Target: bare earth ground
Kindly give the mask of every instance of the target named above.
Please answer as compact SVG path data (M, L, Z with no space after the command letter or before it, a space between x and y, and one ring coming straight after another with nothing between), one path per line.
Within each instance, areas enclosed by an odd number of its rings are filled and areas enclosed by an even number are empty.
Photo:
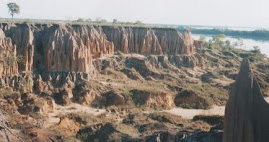
M44 128L48 128L57 124L61 121L60 120L59 116L62 116L73 113L84 113L90 115L96 116L106 112L106 110L104 109L97 109L90 107L78 104L73 103L69 106L65 107L61 106L57 106L57 107L54 112L48 113L48 118L46 123L45 121Z
M95 116L99 115L106 112L106 110L104 109L98 109L90 107L77 104L74 103L67 107L59 106L58 106L54 112L48 113L48 119L46 123L44 124L44 128L47 128L54 125L58 124L60 121L59 115L60 116L65 114L74 113L84 113ZM162 111L159 112L167 112L174 115L180 116L184 119L193 119L194 116L202 115L207 116L212 116L217 115L224 116L225 110L225 106L218 106L214 105L212 108L207 110L203 109L188 109L180 108L180 107ZM269 104L269 97L266 97L265 99ZM145 113L150 113L147 111L145 111ZM152 113L153 111L149 112Z
M214 105L212 109L207 110L201 109L189 109L179 108L175 108L168 110L164 111L175 115L176 115L180 116L185 119L193 119L194 116L201 115L209 116L216 115L224 116L225 108L225 106L218 106Z

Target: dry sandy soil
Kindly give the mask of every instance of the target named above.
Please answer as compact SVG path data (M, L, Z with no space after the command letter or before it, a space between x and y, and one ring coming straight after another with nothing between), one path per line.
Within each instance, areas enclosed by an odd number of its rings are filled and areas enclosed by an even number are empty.
M211 109L206 110L202 109L189 109L179 108L175 108L168 110L164 111L175 115L176 115L180 116L185 119L193 119L194 116L201 115L209 116L213 115L217 115L224 116L225 112L225 106L218 106L214 105ZM269 97L266 97L265 99L269 104Z

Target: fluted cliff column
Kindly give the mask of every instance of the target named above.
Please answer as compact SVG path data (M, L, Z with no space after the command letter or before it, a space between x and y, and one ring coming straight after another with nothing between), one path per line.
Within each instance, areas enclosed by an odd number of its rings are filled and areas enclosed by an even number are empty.
M0 31L0 77L4 76L13 75L17 74L18 72L18 65L16 59L16 46L13 46L11 39L6 37L1 28Z
M33 32L30 25L28 24L19 24L21 25L8 27L8 29L6 32L6 36L10 37L12 39L12 43L17 46L17 55L20 55L23 59L23 63L19 65L19 71L26 72L30 72L33 70L33 66L34 48L34 37Z

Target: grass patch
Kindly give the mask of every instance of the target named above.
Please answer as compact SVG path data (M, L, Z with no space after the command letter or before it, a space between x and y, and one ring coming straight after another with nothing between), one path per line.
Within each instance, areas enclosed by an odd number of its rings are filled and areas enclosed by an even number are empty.
M229 90L223 87L215 87L207 83L200 83L198 84L192 84L184 85L182 88L193 91L199 95L197 96L199 96L205 99L209 104L224 105L225 105L229 95Z
M18 96L19 93L14 91L10 88L4 88L0 89L0 97L3 98L13 98L11 97L15 96L13 97Z
M197 115L199 116L195 116L193 119L193 121L202 121L208 123L208 124L217 126L218 125L223 125L224 121L224 117L222 116L217 115L209 116L201 115Z
M182 118L179 116L173 115L169 113L165 112L157 112L149 114L149 117L154 120L161 122L165 122L178 125L182 126Z

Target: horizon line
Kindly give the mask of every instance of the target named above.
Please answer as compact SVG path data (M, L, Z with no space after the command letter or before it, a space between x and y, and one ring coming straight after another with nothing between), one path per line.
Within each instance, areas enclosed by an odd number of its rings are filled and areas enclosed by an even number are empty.
M269 29L269 25L268 27L260 26L235 26L231 25L227 26L226 24L226 26L222 25L206 25L190 24L180 24L164 23L166 24L158 23L144 23L143 21L139 20L136 21L140 21L147 25L154 25L171 26L191 26L196 27L194 26L199 27L212 27L225 28L229 27L227 28L250 28ZM25 21L29 20L38 21L42 22L42 20L45 22L50 22L48 21L54 22L52 21L57 22L72 22L78 19L73 20L57 19L44 19L40 18L42 19L30 18L32 19L28 18L6 18L0 17L0 20L10 20L14 21L25 20ZM106 23L111 23L114 21L109 21ZM130 21L120 21L123 22L132 22ZM87 19L81 18L85 20ZM104 20L106 20L105 18Z

